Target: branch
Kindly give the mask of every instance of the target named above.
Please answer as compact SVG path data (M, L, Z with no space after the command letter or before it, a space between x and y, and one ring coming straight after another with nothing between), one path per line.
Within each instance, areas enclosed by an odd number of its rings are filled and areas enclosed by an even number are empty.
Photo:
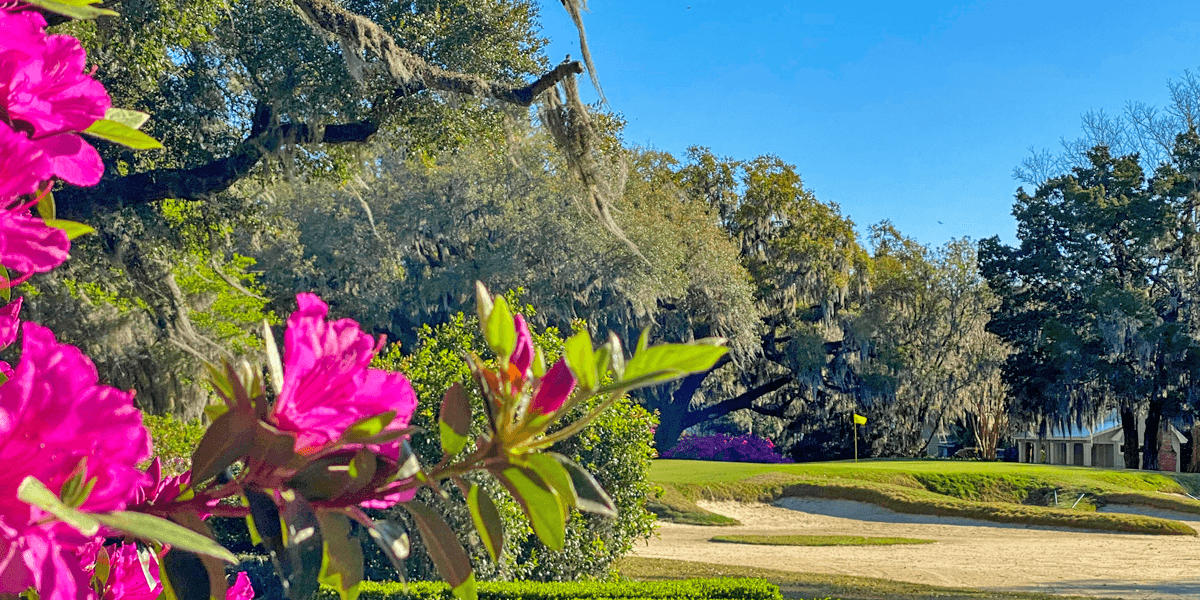
M121 177L106 178L96 186L85 188L67 187L56 193L56 200L64 217L84 221L96 214L170 198L190 200L204 200L224 191L249 174L265 155L277 150L285 142L300 144L362 142L370 138L379 128L374 122L368 121L326 126L319 132L304 123L286 123L272 126L273 114L271 108L260 105L255 112L251 134L227 156L190 169L158 169Z
M349 52L367 51L377 56L387 68L392 77L399 85L394 92L399 96L407 96L425 90L436 90L496 99L528 108L541 93L570 76L583 73L583 66L577 61L565 61L532 83L517 87L472 75L448 71L429 63L415 54L401 47L387 31L366 17L354 13L329 0L294 0L295 4L300 8L314 26L340 39Z
M707 407L698 411L686 413L684 418L685 428L719 417L737 410L752 409L763 414L768 414L772 416L782 416L783 410L773 411L754 407L753 403L758 399L782 388L794 380L790 377L786 376L777 378L763 385L748 391L735 397Z

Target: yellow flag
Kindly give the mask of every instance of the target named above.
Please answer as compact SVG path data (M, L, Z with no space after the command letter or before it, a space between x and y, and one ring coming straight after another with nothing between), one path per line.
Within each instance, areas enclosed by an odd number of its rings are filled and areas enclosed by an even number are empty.
M866 417L855 413L853 416L854 423L857 425L865 425L867 421Z

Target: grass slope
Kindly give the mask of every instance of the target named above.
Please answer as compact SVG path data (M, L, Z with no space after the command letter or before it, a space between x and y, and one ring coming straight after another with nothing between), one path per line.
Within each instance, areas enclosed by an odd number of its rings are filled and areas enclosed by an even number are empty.
M934 544L937 540L895 537L874 537L835 535L728 535L709 538L711 542L757 545L786 546L864 546L887 545L920 544Z
M1008 523L1153 534L1196 535L1196 531L1178 521L1134 515L1094 512L1096 506L1108 503L1138 504L1200 515L1200 503L1183 495L1200 487L1200 475L1006 463L876 460L872 461L788 464L759 464L658 460L651 466L650 479L668 491L692 501L699 499L772 501L785 495L863 501L906 513L964 517ZM1052 508L1053 492L1057 490L1060 506ZM1082 494L1084 499L1073 509L1067 508Z
M998 592L967 588L950 588L864 577L793 572L759 568L730 566L688 561L634 557L624 557L618 561L618 570L623 577L645 581L721 577L747 577L760 578L779 586L785 598L794 599L886 600L1090 600L1086 597L1025 593Z

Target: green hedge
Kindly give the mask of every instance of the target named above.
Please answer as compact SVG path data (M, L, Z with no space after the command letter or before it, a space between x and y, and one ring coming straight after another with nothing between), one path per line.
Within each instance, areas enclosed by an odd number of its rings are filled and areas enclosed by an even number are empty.
M712 600L782 600L779 587L760 579L724 579L696 579L679 581L631 582L481 582L478 586L479 600L636 600L677 599ZM359 600L454 600L447 585L439 582L412 582L406 586L396 582L362 582ZM338 600L337 592L324 587L316 600Z

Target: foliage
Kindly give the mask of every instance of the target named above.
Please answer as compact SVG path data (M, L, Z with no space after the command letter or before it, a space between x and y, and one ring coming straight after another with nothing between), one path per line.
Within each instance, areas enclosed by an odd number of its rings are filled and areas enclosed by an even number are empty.
M570 581L582 577L605 577L611 574L611 562L651 533L652 518L643 508L643 500L650 489L645 477L649 466L651 430L654 424L653 417L637 405L623 399L574 438L551 448L590 470L611 494L621 518L617 520L593 518L578 513L568 524L565 547L562 552L549 552L520 521L518 506L494 483L481 482L500 506L505 523L505 551L516 558L499 565L488 565L477 537L471 544L472 536L463 536L478 562L483 578L550 580ZM454 382L470 376L459 357L472 352L487 355L487 346L478 331L476 318L457 313L448 323L437 327L424 326L412 351L404 355L397 343L375 364L407 373L420 397L440 397ZM562 340L555 328L534 335L535 344L551 363L562 351ZM413 441L417 455L430 463L441 457L441 447L431 439ZM408 577L428 580L433 574L418 550L408 564ZM428 403L415 413L413 424L428 429L437 427L437 412ZM453 523L471 519L461 510L448 505L446 517ZM471 438L486 429L483 413L476 413ZM373 575L378 578L390 578L390 564L376 562L383 568ZM571 415L582 416L589 407L581 404ZM522 305L520 310L533 316L532 306ZM473 404L483 400L472 392Z
M791 462L791 460L777 454L773 443L766 439L748 434L737 436L719 434L707 436L683 436L677 445L661 454L662 458L736 462L782 463Z
M204 434L206 428L199 420L185 421L171 415L151 415L143 413L142 419L151 436L153 455L161 460L164 473L172 476L181 474L187 470L192 456Z
M685 581L609 582L500 582L484 583L479 586L479 596L481 600L519 599L523 600L618 599L642 600L675 598L699 600L777 600L781 598L778 587L758 579L721 578L717 579L690 579ZM365 600L436 600L453 598L448 587L442 583L415 582L407 585L393 582L365 583L359 597ZM324 600L335 598L330 589L317 598Z

